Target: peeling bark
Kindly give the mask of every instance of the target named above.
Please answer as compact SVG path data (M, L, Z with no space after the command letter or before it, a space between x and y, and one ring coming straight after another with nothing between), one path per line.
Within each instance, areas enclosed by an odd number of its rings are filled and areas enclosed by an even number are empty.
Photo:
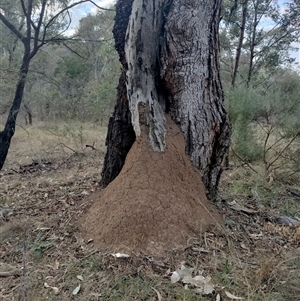
M137 136L141 136L141 125L147 125L150 145L156 151L164 151L166 146L165 139L166 130L164 124L165 120L163 107L160 102L164 103L163 99L159 99L158 90L155 81L158 70L157 59L160 39L162 31L164 0L146 1L140 1L134 0L132 7L132 11L127 31L125 48L126 60L128 64L127 77L127 90L130 109L132 116L132 122L134 130Z
M118 152L122 152L122 159L110 166L116 176L123 166L129 144L127 143L125 152L122 144L110 143L118 140L119 131L113 130L120 121L120 115L123 109L128 113L122 123L128 125L121 136L133 138L132 131L138 136L146 134L149 138L150 145L154 151L164 151L166 146L165 139L166 130L164 124L165 114L170 114L171 118L180 126L185 138L186 150L192 162L202 173L203 181L211 197L215 197L221 172L221 162L226 151L229 146L230 130L225 109L223 103L223 94L219 71L219 51L218 28L221 0L197 2L193 0L180 1L176 0L155 0L149 1L133 0L118 0L117 7L116 25L114 31L116 42L116 48L120 55L120 60L124 68L122 75L124 80L126 75L126 97L120 85L124 82L120 82L118 98L115 112L110 122L107 140L108 149L102 174L102 183L108 184L114 177L106 178L108 162L111 158L118 157ZM116 30L120 24L121 18L123 26L117 35ZM124 26L128 29L125 35Z

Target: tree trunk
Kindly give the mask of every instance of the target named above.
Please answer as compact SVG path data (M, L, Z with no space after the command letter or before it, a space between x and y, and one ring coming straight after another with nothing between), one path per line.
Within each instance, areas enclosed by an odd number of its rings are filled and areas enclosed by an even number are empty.
M257 1L255 2L254 3L254 18L252 26L252 31L250 39L250 46L249 65L247 79L247 85L249 85L252 77L253 71L253 66L255 53L255 45L257 30L258 22L259 24L258 17L258 8L259 2Z
M107 150L102 171L100 184L105 187L112 181L114 180L121 170L124 164L126 156L135 140L135 134L131 122L131 114L129 108L129 104L127 96L126 81L126 77L127 63L125 57L125 37L131 11L132 0L128 0L126 1L119 1L116 5L116 14L113 32L115 39L115 47L119 54L121 63L123 67L119 82L117 91L118 91L117 101L113 115L109 120L108 131L106 139Z
M238 71L241 52L243 44L245 29L246 21L247 17L248 1L249 0L244 0L242 3L242 17L240 29L238 47L237 45L236 54L234 65L234 70L233 72L231 84L233 88L235 85L236 79Z
M25 53L23 57L23 61L22 65L20 69L19 76L14 98L13 103L9 111L8 117L4 129L0 133L0 170L1 170L5 162L8 152L10 146L11 140L15 132L16 121L20 108L24 92L25 83L29 67L30 60L29 56L30 52L30 48L28 46L26 50L25 48Z
M117 13L115 21L114 35L121 62L124 68L119 85L117 102L114 114L110 120L107 139L108 148L102 173L102 184L106 185L112 181L120 171L124 163L126 155L136 137L147 134L149 143L153 150L163 152L166 146L165 137L166 133L165 122L165 114L169 114L173 120L179 125L184 135L186 147L186 152L190 157L192 162L202 173L202 178L210 197L215 197L221 172L221 162L226 151L229 146L230 134L230 129L223 103L223 93L219 73L219 51L218 28L221 0L197 2L193 0L178 1L174 0L133 1L119 0L116 7Z

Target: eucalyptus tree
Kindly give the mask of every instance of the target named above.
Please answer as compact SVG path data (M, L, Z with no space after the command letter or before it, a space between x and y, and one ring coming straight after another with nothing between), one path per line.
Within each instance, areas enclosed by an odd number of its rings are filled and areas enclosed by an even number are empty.
M66 0L20 0L12 5L11 0L1 0L0 5L0 19L2 24L23 47L22 52L22 57L17 78L15 91L13 99L4 128L0 133L0 171L5 161L10 145L11 140L15 132L16 120L19 112L23 97L27 76L30 66L32 60L43 46L50 43L56 43L64 41L66 38L64 34L70 26L71 22L71 9L83 3L94 1L82 0L77 2ZM15 23L19 18L19 24L25 24L20 27Z
M208 0L199 2L193 0L175 1L163 0L144 1L136 0L119 0L116 5L116 15L114 28L115 46L118 52L123 67L119 82L117 101L113 115L110 119L107 138L108 147L102 172L102 185L106 186L116 177L122 168L127 154L135 140L142 135L148 137L149 148L162 153L166 148L166 142L165 138L167 129L165 122L166 114L179 125L185 138L186 153L190 156L192 162L202 173L202 179L211 198L216 196L219 179L222 171L221 164L224 154L229 146L230 130L225 109L223 103L223 93L219 73L219 48L218 29L221 5L221 0Z
M293 61L288 52L293 49L293 43L299 40L300 32L300 6L298 0L289 0L284 2L277 0L224 0L223 5L223 9L222 20L220 28L222 39L222 48L225 55L224 60L224 69L230 72L230 83L234 87L238 74L241 81L249 85L254 76L261 74L261 71L265 72L272 71L276 68Z
M66 81L58 81L65 84L70 79L69 87L62 89L66 94L70 89L68 88L73 88L73 93L69 93L69 96L74 96L78 99L77 116L82 120L98 121L102 124L107 119L113 107L112 103L115 99L116 92L116 88L118 81L120 66L117 53L114 48L114 43L112 33L115 11L99 11L95 14L88 14L79 21L79 25L74 34L74 39L71 46L83 57L78 58L77 54L71 54L67 60L76 60L65 71L70 70L70 67L74 67L82 62L83 66L78 71L78 77L77 81L70 78L70 72L60 73ZM66 59L65 57L63 65L65 67Z

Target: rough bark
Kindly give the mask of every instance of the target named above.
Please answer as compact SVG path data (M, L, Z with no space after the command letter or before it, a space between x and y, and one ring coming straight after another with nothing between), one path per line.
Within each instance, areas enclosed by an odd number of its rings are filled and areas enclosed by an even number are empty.
M113 32L115 40L115 47L119 54L120 60L123 67L118 86L117 100L114 112L112 116L109 120L108 131L106 139L107 150L102 171L100 184L105 187L119 174L124 164L126 156L135 140L135 135L131 121L131 115L127 96L126 81L126 72L128 68L125 56L125 37L131 11L132 0L127 0L123 1L119 1L116 5L116 14Z
M163 79L170 94L170 113L173 119L180 125L185 137L186 151L190 156L193 163L202 173L202 178L210 197L215 197L221 173L221 163L230 141L230 130L225 109L223 103L224 98L219 71L219 50L218 29L221 1L202 1L201 5L195 1L174 1L170 10L165 27L165 41L161 61L162 65L161 72Z
M107 152L105 156L103 169L102 171L100 184L104 187L108 185L112 180L114 180L121 170L125 162L126 156L135 140L135 133L132 126L131 121L131 113L130 113L125 82L126 75L123 70L119 82L117 103L113 114L109 121L107 137L106 138Z
M126 110L131 111L125 116L132 119L124 119L124 123L131 123L136 136L148 135L150 146L157 151L164 151L166 146L165 139L165 133L164 114L168 113L175 122L180 126L185 138L186 146L186 151L189 155L193 164L202 172L203 181L211 197L215 197L221 172L221 162L229 144L230 131L225 110L223 104L223 95L219 72L219 53L218 26L221 0L196 2L192 0L179 1L173 0L134 1L118 0L116 22L120 21L120 14L128 27L125 35L119 31L119 35L115 34L117 49L124 67L123 76L126 71L126 81L127 99ZM122 143L115 144L109 142L118 140L118 131L113 129L121 121L116 111L121 112L121 107L125 102L120 102L120 98L125 99L125 95L119 93L115 113L111 119L107 139L108 149L102 174L102 183L108 184L114 177L106 178L107 170L107 166L112 167L106 162L118 152L122 152L122 159L115 163L114 175L118 174L122 167L126 157ZM131 127L127 126L127 132L122 134L125 138L130 136ZM132 2L132 14L127 7ZM120 40L124 43L120 47ZM144 134L141 129L146 129Z

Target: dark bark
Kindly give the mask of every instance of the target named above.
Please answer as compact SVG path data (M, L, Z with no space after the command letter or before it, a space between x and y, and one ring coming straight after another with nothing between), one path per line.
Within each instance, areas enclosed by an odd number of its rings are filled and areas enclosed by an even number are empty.
M4 129L0 133L0 170L1 170L5 162L13 135L15 134L16 121L20 108L24 92L25 83L29 67L30 58L29 60L30 48L29 50L28 46L23 57L23 63L19 75L19 77L12 106L9 111L8 117Z
M171 118L179 124L185 137L186 145L186 151L191 158L192 163L201 171L203 180L210 198L214 198L217 193L217 188L222 171L221 164L230 143L230 128L223 102L224 98L220 77L218 28L219 24L221 0L208 1L199 8L199 3L188 1L187 6L175 0L168 15L165 28L166 34L166 43L161 56L164 73L163 75L166 86L171 95L170 108Z
M147 134L149 139L149 147L157 151L164 151L165 145L165 138L164 114L168 113L175 122L180 126L185 138L187 154L191 157L191 161L202 173L204 183L210 196L215 198L222 169L221 164L225 153L229 146L230 130L226 113L223 103L223 94L219 71L219 52L218 29L221 0L207 1L201 5L192 0L179 1L159 0L146 2L118 0L117 7L116 25L114 31L116 46L120 56L120 60L124 67L119 85L117 102L114 114L110 120L107 141L108 148L102 173L102 182L104 186L111 182L121 169L131 145L134 141L134 133L138 136ZM131 16L129 5L133 7Z
M17 117L19 112L23 97L25 85L30 63L31 59L33 58L37 51L37 49L33 49L31 52L31 25L30 20L32 12L32 4L33 0L29 0L27 5L26 22L27 23L26 34L22 35L20 31L11 23L6 19L4 15L0 12L0 19L3 23L18 39L22 41L24 48L24 52L20 69L13 102L8 115L3 131L0 132L0 170L1 170L5 162L8 152L10 146L11 140L15 132L16 122Z
M126 72L128 67L125 56L125 37L133 0L118 1L116 5L116 14L113 32L115 40L115 47L118 52L123 69L121 74L117 91L117 100L114 112L112 116L109 120L107 137L106 138L106 142L107 150L102 171L100 184L105 187L119 174L124 164L126 156L135 140L135 133L131 121L131 116L127 94L126 83Z
M104 187L108 185L112 180L114 180L121 170L125 162L126 156L135 140L135 133L132 126L131 121L131 114L129 108L127 96L127 92L125 83L126 75L124 71L123 71L119 81L117 103L114 112L112 116L109 120L108 131L106 139L107 151L105 157L104 164L101 176L101 180L100 184Z

